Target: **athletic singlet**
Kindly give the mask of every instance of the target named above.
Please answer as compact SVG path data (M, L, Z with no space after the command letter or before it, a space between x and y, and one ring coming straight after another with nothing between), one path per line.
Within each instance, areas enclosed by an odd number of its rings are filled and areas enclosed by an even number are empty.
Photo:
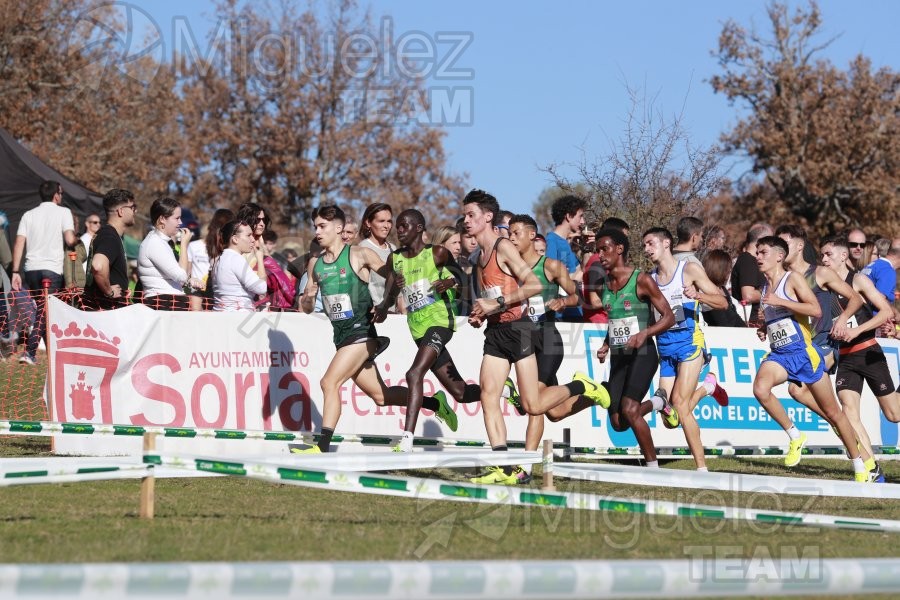
M668 330L657 336L657 344L661 353L667 347L679 347L689 344L702 347L705 343L702 331L696 318L697 304L696 300L685 297L683 291L684 287L684 270L688 261L682 260L677 263L676 270L670 281L664 284L660 283L658 270L654 269L651 273L651 277L657 282L658 287L670 306L675 317L675 324ZM661 318L661 314L653 308L654 317L657 321Z
M855 328L861 326L873 317L873 312L871 307L867 302L863 302L862 307L848 320L847 325L850 328ZM840 342L840 348L843 349L852 347L876 338L876 330L869 330L861 334L851 342ZM841 313L846 308L849 302L847 298L836 294L841 307ZM854 277L857 272L850 270L844 280L852 287Z
M601 293L602 304L605 308L609 318L608 340L611 349L620 349L626 345L630 337L638 332L647 328L650 312L648 305L638 297L637 282L640 270L635 269L626 283L617 293L609 289L608 276L605 281Z
M822 335L826 336L830 332L834 319L839 315L841 311L834 311L836 301L836 294L819 286L816 277L816 265L811 265L804 275L807 283L813 292L820 306L822 314L820 318L810 318L810 323L812 334L814 339Z
M314 275L320 287L326 314L329 318L333 327L335 345L339 344L350 335L368 330L370 323L370 313L373 306L373 301L368 288L368 283L363 281L352 267L350 259L350 245L345 245L334 262L328 264L324 259L324 255L319 257L314 266Z
M546 306L551 300L556 299L559 295L559 286L547 278L545 270L546 256L542 256L532 268L532 272L536 275L542 286L541 294L533 296L528 299L528 317L534 322L555 321L555 312L551 311L547 312Z
M481 297L487 299L494 299L500 296L507 298L519 289L519 285L516 279L502 270L497 261L496 255L498 245L506 238L498 238L493 247L485 265L481 265L480 258L478 265L478 276L481 287ZM525 311L523 303L512 305L507 302L505 311L487 316L487 322L491 324L511 322L522 319Z
M601 290L594 290L590 278L592 268L599 259L599 255L595 253L591 255L584 267L583 274L583 286L585 298L590 290L599 292ZM605 310L601 309L594 309L583 307L582 311L584 319L587 322L602 324L608 324L608 316Z
M766 325L767 335L772 352L779 353L808 353L809 349L815 352L812 348L810 327L808 318L798 319L788 307L761 305ZM791 298L786 294L785 286L791 273L787 271L778 284L774 293L776 297L796 303L796 299ZM766 297L768 281L761 290L762 297Z
M433 249L431 245L427 245L415 256L407 258L403 253L406 249L402 248L392 252L393 269L396 273L403 276L405 285L400 293L406 305L408 326L413 339L417 340L423 337L430 327L444 327L455 331L455 304L449 292L439 295L434 292L432 282L444 278L443 270L435 264Z

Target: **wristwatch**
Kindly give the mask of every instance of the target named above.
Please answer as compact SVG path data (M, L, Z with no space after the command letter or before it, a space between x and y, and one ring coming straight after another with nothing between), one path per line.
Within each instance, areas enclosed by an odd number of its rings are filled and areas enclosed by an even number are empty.
M496 300L501 311L505 310L506 306L505 298L501 295L496 298Z

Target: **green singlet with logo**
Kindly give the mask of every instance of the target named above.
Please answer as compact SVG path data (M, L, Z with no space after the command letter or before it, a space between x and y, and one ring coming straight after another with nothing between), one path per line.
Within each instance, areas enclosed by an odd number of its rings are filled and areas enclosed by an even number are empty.
M537 277L541 284L541 294L533 296L528 299L528 306L527 310L529 319L534 322L542 322L555 320L555 313L547 310L546 306L551 300L556 299L559 295L559 285L549 280L546 275L545 268L546 256L542 256L533 267L532 271Z
M351 336L357 336L368 331L371 325L370 314L373 307L373 301L368 288L368 284L361 279L352 267L350 259L350 245L345 245L335 261L328 264L322 256L315 262L314 275L320 288L326 313L332 323L334 344L338 347Z
M628 281L619 292L614 292L608 288L608 280L604 282L601 297L602 303L608 312L609 320L608 336L610 349L620 349L625 347L630 337L638 332L647 328L650 310L646 303L638 297L637 282L640 270L635 269Z
M394 272L404 277L404 285L401 294L406 306L408 327L414 340L420 340L430 327L443 327L456 331L455 318L457 314L454 300L453 291L449 290L443 295L436 294L431 283L444 278L443 271L436 266L431 245L426 245L418 255L408 258L403 255L404 248L396 250L392 256Z

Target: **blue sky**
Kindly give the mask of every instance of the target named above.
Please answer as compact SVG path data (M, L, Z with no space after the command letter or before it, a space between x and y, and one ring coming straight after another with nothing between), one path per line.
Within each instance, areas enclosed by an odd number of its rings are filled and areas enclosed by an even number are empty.
M718 69L712 54L723 24L729 17L766 32L765 1L749 0L740 3L705 0L660 1L480 2L465 0L451 3L376 0L368 4L374 16L391 15L396 36L416 29L432 37L441 32L470 32L474 39L458 58L454 67L473 71L471 79L449 81L450 86L472 87L473 123L446 128L450 170L469 173L469 184L494 192L504 207L517 212L528 211L538 195L550 182L540 168L551 163L573 163L580 160L582 146L590 156L607 151L611 139L619 138L629 103L624 84L645 88L656 97L656 107L669 114L684 110L685 123L695 144L713 144L739 117L738 107L730 107L724 97L713 94L708 80ZM900 19L900 3L884 1L845 2L834 0L821 2L826 36L841 35L823 55L842 67L861 51L878 66L892 66L900 54L900 38L895 31ZM171 53L172 20L183 16L199 40L212 28L212 0L132 0L160 24L166 36L167 53ZM438 44L439 58L449 52L449 44ZM741 164L731 161L733 175L740 175Z

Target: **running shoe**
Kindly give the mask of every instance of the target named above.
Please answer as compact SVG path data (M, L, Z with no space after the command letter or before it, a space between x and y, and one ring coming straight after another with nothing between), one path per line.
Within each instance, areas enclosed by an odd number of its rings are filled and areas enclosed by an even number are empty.
M28 353L23 353L18 360L19 364L31 365L35 365L35 359L27 354Z
M869 478L871 482L876 483L886 483L886 478L883 471L880 466L876 464L874 469L870 470L869 474Z
M680 423L679 414L669 399L666 390L659 387L654 394L662 399L664 403L663 408L659 411L663 419L663 425L668 429L674 429L678 427Z
M435 413L436 418L447 425L452 432L456 432L458 428L458 420L455 412L450 405L443 391L438 391L432 396L439 401L439 408Z
M582 372L576 372L573 376L573 381L579 381L584 385L585 391L583 395L591 400L602 408L607 409L610 405L611 400L609 393L605 387L588 377L588 375Z
M517 485L524 485L528 484L532 481L532 477L530 473L526 472L520 465L514 468L513 474L517 479Z
M289 449L292 454L318 454L322 453L321 449L317 445L313 445L307 448L302 448L294 446Z
M801 433L799 438L790 441L788 453L786 455L784 463L786 467L793 467L800 463L803 448L805 447L807 440L807 436Z
M865 461L864 460L864 465L867 471L875 471L878 466L875 461L874 457L869 457L871 458Z
M720 406L727 406L729 403L729 397L726 391L718 384L716 375L712 372L709 372L704 379L704 384L712 384L714 388L713 392L710 394Z
M871 483L874 481L869 477L873 474L868 471L860 472L855 473L854 480L859 483Z
M392 452L397 453L402 453L407 452L402 447L402 443L395 444L397 445L392 446Z
M520 397L515 384L511 378L508 377L504 383L504 387L508 393L507 402L514 407L517 413L521 416L527 415L525 410L520 403Z
M480 484L511 485L517 485L519 480L515 472L508 474L504 471L502 467L494 466L487 469L482 475L470 479L471 483Z

